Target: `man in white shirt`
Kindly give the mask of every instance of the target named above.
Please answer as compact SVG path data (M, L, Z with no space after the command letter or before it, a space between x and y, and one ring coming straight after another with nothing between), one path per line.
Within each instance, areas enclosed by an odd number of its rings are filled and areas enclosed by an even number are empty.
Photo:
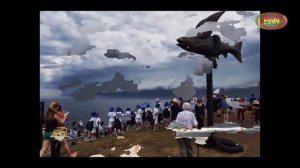
M112 107L111 106L108 113L108 117L109 121L108 122L109 134L112 135L113 131L112 127L113 127L114 122L114 118L116 115L115 111L114 113L114 108Z
M198 123L195 117L194 113L191 112L191 108L192 110L190 103L186 102L182 104L182 107L183 111L178 113L176 120L177 123L183 124L187 127L185 128L191 129L197 126ZM182 157L192 157L192 137L181 137L176 139L178 143L181 156Z

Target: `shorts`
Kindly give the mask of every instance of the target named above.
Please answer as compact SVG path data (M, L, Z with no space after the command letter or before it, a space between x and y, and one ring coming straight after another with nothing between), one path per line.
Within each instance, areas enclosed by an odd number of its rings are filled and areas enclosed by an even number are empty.
M49 132L44 132L43 136L43 140L51 140L52 139L51 136L52 134Z
M141 123L142 121L142 119L140 118L135 118L136 123Z
M114 124L114 121L109 121L108 126L108 128L112 128Z

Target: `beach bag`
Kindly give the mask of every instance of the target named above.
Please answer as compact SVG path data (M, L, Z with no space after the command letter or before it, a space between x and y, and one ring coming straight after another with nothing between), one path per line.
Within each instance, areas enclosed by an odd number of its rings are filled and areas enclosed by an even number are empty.
M92 131L92 130L94 126L94 121L89 121L86 125L86 129L90 131Z

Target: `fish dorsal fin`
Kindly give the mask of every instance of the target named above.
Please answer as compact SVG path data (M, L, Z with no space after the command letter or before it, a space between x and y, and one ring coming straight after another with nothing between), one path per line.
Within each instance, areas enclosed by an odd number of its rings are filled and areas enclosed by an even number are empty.
M222 12L218 12L211 15L205 19L201 20L197 25L196 28L200 27L202 25L206 22L217 22L221 16L222 16L225 11L220 11Z
M204 39L209 37L210 35L211 37L212 31L205 31L207 32L197 33L197 37L201 39Z

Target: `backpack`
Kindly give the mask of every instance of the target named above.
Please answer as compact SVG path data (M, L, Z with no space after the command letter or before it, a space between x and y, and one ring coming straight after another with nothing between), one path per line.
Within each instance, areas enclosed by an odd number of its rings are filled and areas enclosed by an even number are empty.
M94 121L89 121L86 125L86 130L87 128L90 132L93 128L94 126Z

